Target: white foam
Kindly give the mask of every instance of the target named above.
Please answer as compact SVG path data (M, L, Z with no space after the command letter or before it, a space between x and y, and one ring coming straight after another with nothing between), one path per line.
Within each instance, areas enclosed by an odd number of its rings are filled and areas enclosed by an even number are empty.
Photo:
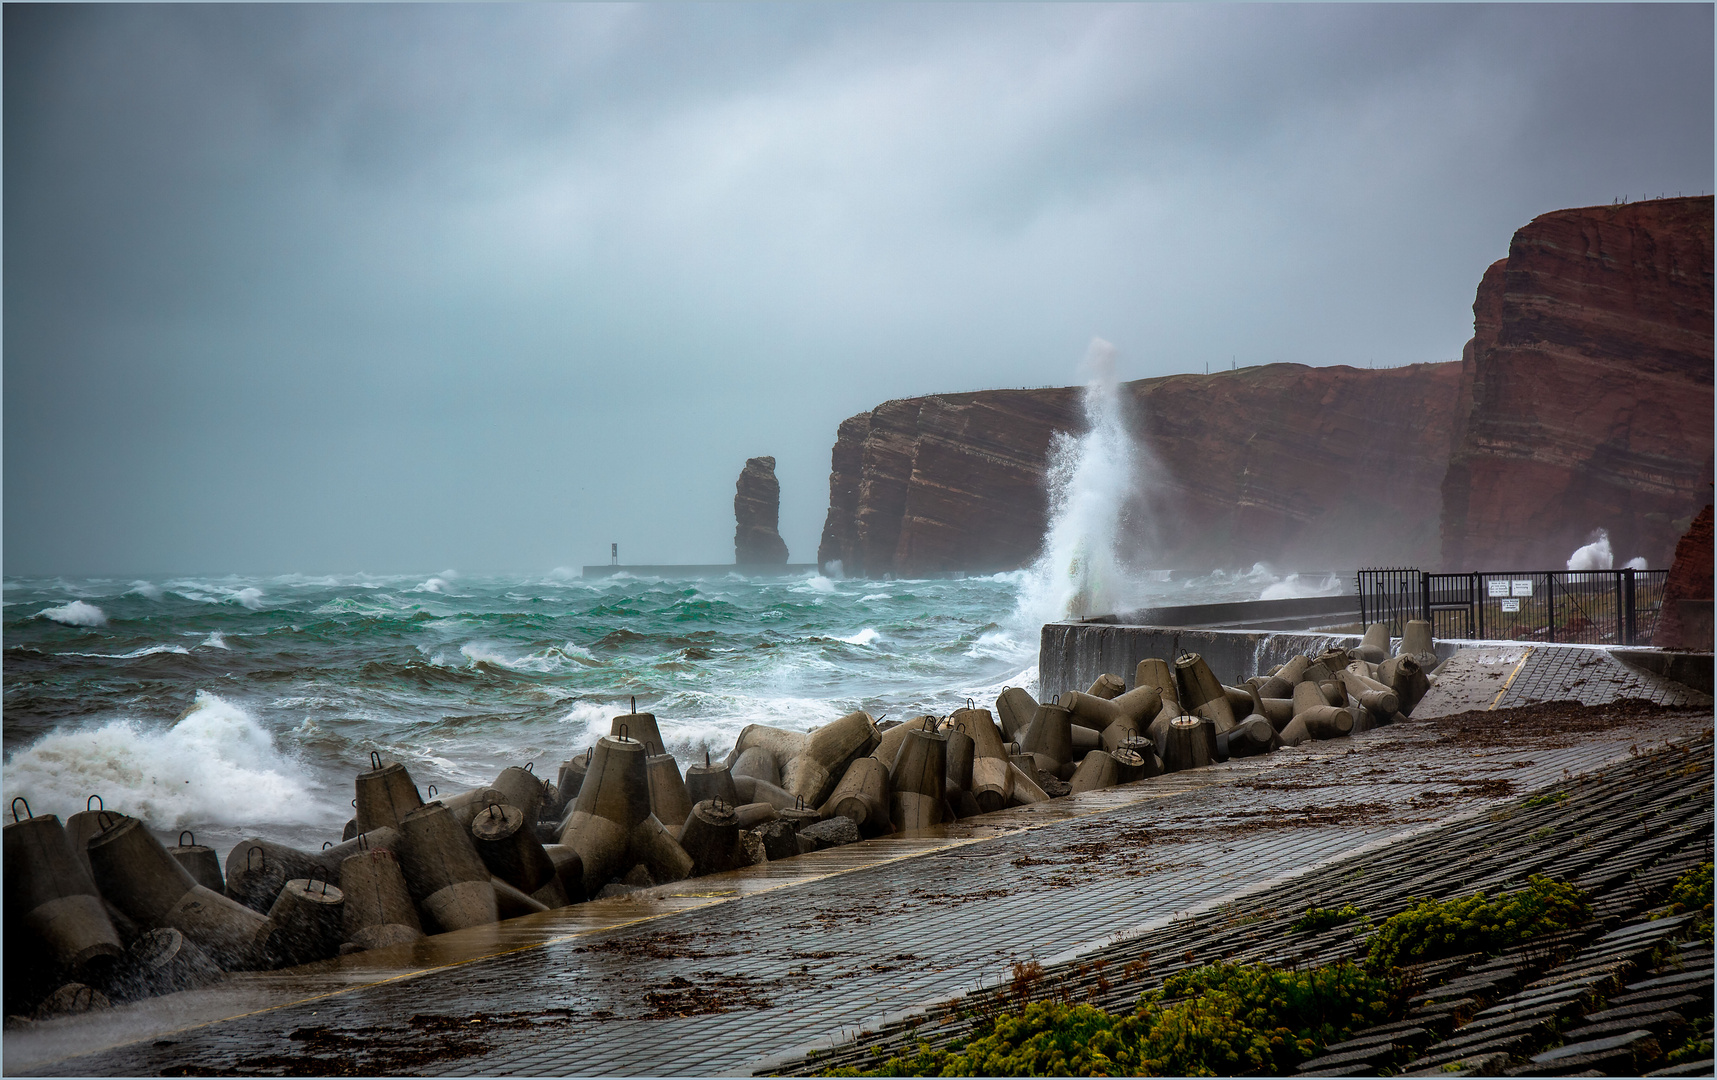
M230 647L227 643L222 632L218 630L209 633L205 640L201 643L200 647L216 648L230 651Z
M829 578L838 580L845 578L843 560L836 559L828 562L824 568Z
M1571 571L1589 571L1608 570L1612 568L1614 559L1607 530L1601 528L1594 531L1591 541L1576 550L1566 562L1566 570Z
M37 613L39 617L70 626L97 627L106 625L107 620L105 614L100 607L78 600L73 600L62 606L47 608Z
M1094 373L1081 398L1088 430L1077 438L1059 431L1052 438L1048 460L1048 523L1042 550L1020 590L1016 621L1034 624L1123 610L1128 598L1128 583L1117 546L1123 535L1123 514L1133 491L1140 453L1125 422L1124 408L1114 370L1114 348L1102 339L1092 339L1084 364Z
M242 828L255 823L311 824L324 818L310 792L317 787L295 764L279 753L267 731L246 710L206 691L198 691L194 704L172 727L161 731L123 718L96 728L55 731L14 755L4 768L7 792L27 798L34 812L66 815L84 809L89 794L101 794L106 807L144 818L152 828L169 830L202 825L224 825Z
M860 646L869 646L879 638L879 633L873 628L868 627L851 636L836 639L849 644Z
M162 600L163 592L160 587L146 581L134 581L127 595L136 594L151 600Z
M890 600L894 598L889 594L882 593L866 594L861 598L861 602L870 602L884 600Z
M1623 569L1637 570L1646 570L1650 567L1647 561L1644 557L1636 557L1627 561L1624 565Z
M429 579L415 587L410 591L440 594L445 594L448 587L447 581L438 576Z
M1333 574L1320 578L1304 578L1295 572L1263 589L1259 600L1290 599L1341 595L1343 591L1343 581Z
M966 650L965 655L975 659L991 659L1015 661L1026 659L1037 650L1037 644L1025 642L1010 629L997 629L981 633L975 642Z
M263 606L263 593L257 587L246 587L233 594L233 599L237 600L241 605L251 610L260 610Z
M837 592L837 587L834 581L827 577L819 574L807 578L802 586L794 586L791 591L800 592L809 591L824 594L833 594Z
M155 645L141 648L125 653L112 654L85 652L68 652L62 655L110 659L133 659L156 654L169 653L188 655L190 650L180 645Z

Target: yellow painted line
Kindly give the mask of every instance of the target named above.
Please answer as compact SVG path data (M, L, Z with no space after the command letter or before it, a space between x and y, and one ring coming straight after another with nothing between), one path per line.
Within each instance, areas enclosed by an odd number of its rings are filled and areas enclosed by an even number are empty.
M1511 672L1502 688L1493 700L1486 711L1494 711L1511 686L1513 681L1533 652L1535 647L1527 647L1521 659Z

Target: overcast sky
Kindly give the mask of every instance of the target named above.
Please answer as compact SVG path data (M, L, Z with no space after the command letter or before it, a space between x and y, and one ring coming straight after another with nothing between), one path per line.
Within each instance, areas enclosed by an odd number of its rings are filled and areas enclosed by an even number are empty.
M1712 188L1712 6L1005 6L118 6L4 8L4 570L16 574L543 570L606 560L611 540L627 562L730 562L734 483L747 456L774 454L782 486L782 531L794 561L814 560L838 422L890 398L991 387L1072 383L1093 335L1114 342L1124 378L1274 361L1366 365L1455 359L1470 331L1474 286L1520 225L1553 209Z

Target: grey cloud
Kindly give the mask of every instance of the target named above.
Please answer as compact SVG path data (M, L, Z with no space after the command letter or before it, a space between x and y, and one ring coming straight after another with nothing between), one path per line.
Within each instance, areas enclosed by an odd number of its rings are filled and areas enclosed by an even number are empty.
M729 552L731 485L746 456L774 453L783 481L783 529L795 559L812 556L824 504L829 446L840 418L894 396L981 386L1066 383L1092 334L1117 342L1129 378L1224 362L1393 363L1454 357L1469 331L1472 287L1513 230L1538 212L1651 192L1711 188L1712 10L1701 6L1066 6L9 6L5 12L7 570L244 570L541 567L598 559L613 538L638 560L713 561Z

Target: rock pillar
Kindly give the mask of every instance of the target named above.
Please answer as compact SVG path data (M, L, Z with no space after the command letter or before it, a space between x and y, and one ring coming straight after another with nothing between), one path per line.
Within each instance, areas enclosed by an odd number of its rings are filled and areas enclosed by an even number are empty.
M735 539L736 565L784 565L789 557L786 547L778 532L779 484L774 474L775 458L766 456L748 459L738 479L734 504L737 525Z

